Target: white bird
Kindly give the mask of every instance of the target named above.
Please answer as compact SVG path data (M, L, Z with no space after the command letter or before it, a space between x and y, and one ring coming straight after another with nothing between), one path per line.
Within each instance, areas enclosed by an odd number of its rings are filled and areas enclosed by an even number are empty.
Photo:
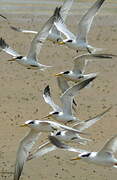
M78 121L79 121L79 119L73 115L72 110L72 105L74 96L76 96L79 92L79 90L83 89L85 87L92 81L96 78L96 76L85 80L80 83L75 85L72 87L71 87L64 92L60 97L60 99L62 103L62 108L55 104L52 99L51 97L50 90L49 86L47 86L44 90L43 99L44 97L45 102L51 106L53 110L53 111L49 113L50 114L44 117L45 118L49 118L51 117L59 121L61 121L65 123L69 122Z
M73 142L85 145L90 139L83 138L79 135L76 133L70 131L64 130L60 131L56 131L53 133L51 133L51 136L55 136L59 141L69 142ZM80 123L78 123L73 126L72 127L82 132L83 131L88 128L89 128L98 121L102 119L105 114L111 109L111 107L109 108L103 112L92 118L91 119L85 120ZM37 152L31 153L30 153L27 159L27 160L31 160L32 159L37 158L46 154L57 149L57 147L53 145L49 142L48 141L40 146L39 147L36 151Z
M66 126L56 122L39 120L29 120L25 122L26 123L20 126L23 127L29 127L31 129L29 133L21 140L17 153L15 166L14 179L15 180L19 180L21 173L23 169L24 164L27 159L27 158L29 155L29 153L31 150L36 141L37 141L40 134L40 132L53 132L59 130L66 130L80 134L85 134L86 136L86 133L81 132L76 129L72 128L73 127Z
M78 157L71 159L74 160L79 160L81 159L89 163L93 163L97 165L113 167L117 168L117 160L114 156L114 155L117 151L117 135L114 136L108 140L104 146L100 151L96 152L87 151L82 149L75 148L67 145L59 141L56 137L52 136L49 137L51 143L55 145L59 148L61 148L61 149L70 151L80 153L78 156Z
M74 0L65 0L62 5L60 10L60 14L62 18L64 21L64 23L66 19L70 9L72 5ZM49 33L47 39L54 42L58 42L63 40L62 35L61 37L61 32L57 30L56 26L54 26ZM31 30L26 30L22 29L12 26L8 19L4 16L1 14L0 16L4 18L6 21L7 19L8 25L9 23L10 28L18 32L29 33L37 34L39 32Z
M63 77L68 81L79 82L80 80L90 78L97 75L99 73L93 73L85 74L85 69L88 62L90 60L97 59L95 58L102 59L113 59L111 58L117 55L107 54L92 54L86 53L88 54L85 54L78 56L74 58L74 65L73 70L69 70L64 72L62 72L55 74L55 76L60 77L62 76ZM62 87L67 88L68 85L67 82L64 82L64 86Z
M51 67L52 66L47 66L39 63L38 58L37 60L37 56L40 52L42 46L46 39L47 39L49 32L53 26L54 21L58 18L58 14L59 8L56 8L52 17L50 18L49 19L42 28L40 32L38 32L38 33L34 38L31 43L31 45L27 56L23 56L19 54L11 48L10 47L1 37L0 42L0 49L13 56L13 59L9 60L10 61L16 61L22 65L28 67L26 68L34 69L38 69L43 70L49 67Z
M83 138L79 135L73 132L72 132L65 130L61 130L63 131L58 131L50 134L54 136L55 136L60 140L64 141L65 142L76 142L82 144L86 144L86 142L90 139ZM81 132L90 127L93 125L103 117L112 107L110 107L103 112L92 118L85 120L82 121L73 125L72 128L74 128L80 131Z
M78 25L78 28L79 32L77 36L76 36L71 32L70 32L62 19L62 18L60 18L61 20L60 19L57 23L57 21L54 23L59 31L63 33L66 37L67 38L60 42L58 43L60 44L65 44L69 47L78 51L80 47L82 49L87 49L89 53L94 53L94 52L99 49L97 49L88 44L87 37L88 34L91 27L91 25L95 16L103 3L104 3L105 0L97 0L84 16L83 16Z

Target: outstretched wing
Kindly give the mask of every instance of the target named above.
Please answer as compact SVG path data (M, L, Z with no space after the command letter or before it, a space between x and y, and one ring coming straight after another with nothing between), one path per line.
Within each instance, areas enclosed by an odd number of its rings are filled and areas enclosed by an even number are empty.
M113 59L111 58L116 57L116 55L110 54L92 54L86 53L88 54L85 54L78 56L74 58L74 66L73 70L75 73L82 74L80 73L84 74L86 66L88 62L88 60L98 59L96 58L101 59Z
M57 82L59 87L60 88L62 93L64 93L69 87L67 80L63 77L61 76L57 77L55 78L57 78ZM75 112L76 112L75 106L77 106L77 104L75 100L73 98L73 103L72 107Z
M18 32L29 33L33 34L37 34L39 32L31 30L27 30L19 28L12 26L10 26L11 29Z
M54 136L49 136L49 138L50 142L58 148L69 151L79 153L85 153L88 151L81 149L72 147L68 145L63 143L60 141Z
M1 50L6 52L8 54L13 55L11 56L15 57L22 56L19 54L14 50L6 43L4 39L0 38L0 48Z
M65 0L63 3L62 8L61 6L60 14L61 16L64 21L64 23L66 19L70 9L74 1L75 0Z
M82 55L81 55L77 57L74 58L74 65L73 72L79 74L83 74L85 72L85 68L86 66L88 61L86 60L89 55L90 54L84 54Z
M92 22L94 18L94 17L98 11L105 0L97 0L94 4L82 18L79 23L78 26L78 27L79 32L77 37L78 41L79 39L85 42L87 41L87 35L90 29Z
M109 107L109 108L105 110L105 111L90 119L86 120L82 122L80 122L74 125L73 128L80 130L78 131L83 131L88 128L94 124L104 116L112 107Z
M65 21L66 19L69 11L71 7L74 0L65 0L63 3L63 4L60 9L60 15L62 18L65 23ZM59 35L61 38L61 31L58 30L56 26L55 26L51 29L51 33L53 34L57 34L59 38Z
M41 133L34 132L36 131L31 130L28 135L24 137L22 141L20 143L17 153L16 160L15 169L14 176L14 180L19 180L20 177L23 169L24 164L28 156L30 151L35 143L35 142L38 138L40 134Z
M102 155L100 154L104 153L108 153L112 154L117 152L117 135L114 136L108 140L104 146L99 152L98 154Z
M54 111L59 111L57 112L61 111L61 108L57 105L55 104L51 97L50 89L49 85L47 86L46 86L44 90L43 97L46 103L48 104L52 107Z
M28 160L29 160L40 157L48 153L57 149L57 147L53 145L49 142L47 142L45 143L40 146L39 147L36 151L35 153L31 154L30 153L27 159Z
M62 18L60 14L59 17L54 23L58 30L59 31L65 35L68 39L75 39L75 35L71 32L70 32L65 24L63 19Z
M55 77L57 78L57 82L58 86L60 89L63 94L69 87L69 86L66 79L64 77L60 76L57 76L59 77Z
M61 101L63 105L63 111L68 114L72 114L72 109L73 97L77 95L79 92L79 90L83 89L85 87L92 81L97 77L93 77L88 79L87 79L83 81L82 82L77 84L70 88L65 91L60 98L61 98Z
M61 124L56 122L50 121L45 121L49 124L50 124L51 127L56 130L62 130L62 129L70 131L74 133L80 134L87 135L87 133L84 133L74 128Z
M53 26L54 25L54 21L55 21L58 15L59 8L56 8L52 17L49 18L49 19L44 25L41 30L41 31L38 32L34 38L31 43L31 46L28 54L28 58L30 58L37 59L34 57L39 54L42 46L46 39L47 39L49 32Z

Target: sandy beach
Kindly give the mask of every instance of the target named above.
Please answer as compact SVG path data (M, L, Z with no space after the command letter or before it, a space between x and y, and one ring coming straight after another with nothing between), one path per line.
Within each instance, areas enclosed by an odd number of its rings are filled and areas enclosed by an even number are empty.
M0 133L0 180L12 180L13 176L16 154L18 148L19 142L25 135L28 131L28 128L20 128L19 125L30 119L40 119L49 113L51 109L44 101L42 96L45 86L49 84L50 85L53 97L56 103L60 104L60 100L59 98L60 92L54 74L63 71L71 69L73 66L73 58L78 54L74 51L64 46L60 46L56 45L51 42L46 42L41 51L39 58L41 63L54 66L54 67L43 72L36 70L29 70L21 66L17 62L11 63L6 61L12 57L3 52L0 52L0 114L1 118ZM82 90L76 100L78 102L77 115L81 120L85 120L102 112L108 107L113 106L111 110L106 114L102 120L98 122L92 127L85 131L91 133L90 138L93 140L85 146L74 145L74 146L89 150L96 151L100 149L108 139L117 133L117 57L110 60L106 59L104 60L98 59L92 62L89 62L86 69L86 72L100 72L99 75L94 82L92 87ZM70 161L71 158L77 155L76 153L65 152L57 149L56 151L49 153L42 157L28 162L25 164L21 178L21 180L103 180L116 180L117 176L117 170L114 168L102 167L80 161ZM56 6L55 2L51 1L50 5L38 0L39 3L34 3L28 2L28 6L23 0L16 4L12 0L0 2L1 14L5 15L13 25L25 29L36 30L40 30L42 26L50 16L53 10ZM117 54L117 2L113 1L106 1L95 19L88 37L90 43L96 47L103 48L103 53L108 53ZM23 55L25 56L30 46L30 43L34 36L33 34L24 34L16 32L10 29L7 23L0 17L0 36L13 48ZM67 19L67 23L72 32L77 33L77 24L84 13L92 4L83 0L72 6L71 14ZM43 134L36 146L37 146L47 141L48 134ZM17 9L19 6L22 8ZM13 6L14 8L9 8Z

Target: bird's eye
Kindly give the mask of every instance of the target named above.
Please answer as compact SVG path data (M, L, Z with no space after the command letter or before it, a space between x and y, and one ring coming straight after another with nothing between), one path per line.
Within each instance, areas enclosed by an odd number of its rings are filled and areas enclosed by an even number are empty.
M87 154L82 155L82 157L89 157L91 153L87 153Z

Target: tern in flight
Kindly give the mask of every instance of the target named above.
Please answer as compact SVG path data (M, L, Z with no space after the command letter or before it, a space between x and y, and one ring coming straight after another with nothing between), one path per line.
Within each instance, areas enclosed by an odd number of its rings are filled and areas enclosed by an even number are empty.
M8 61L16 61L20 64L27 67L29 69L37 69L44 70L49 67L51 67L52 66L47 66L39 63L38 58L37 60L37 56L40 52L42 46L46 39L47 39L49 32L52 28L54 24L54 20L55 22L59 16L59 8L56 8L52 17L50 18L49 19L44 25L41 30L41 31L38 32L32 41L31 44L29 51L27 55L28 56L23 56L20 54L19 54L15 51L1 38L0 41L0 49L13 56L14 57L10 60Z
M78 93L79 95L79 90L83 89L85 87L92 81L96 78L96 76L85 80L80 83L77 84L72 87L68 88L60 97L60 99L62 103L63 107L62 108L55 104L52 99L51 96L50 89L48 85L44 90L43 97L46 103L50 105L52 107L53 111L49 113L50 114L44 117L45 118L49 118L53 117L52 118L65 123L70 122L77 121L81 121L78 118L73 115L72 110L73 99Z
M106 0L97 0L84 16L83 16L78 25L78 30L79 32L77 36L76 36L71 32L69 30L65 24L61 16L59 20L54 23L59 31L65 35L66 37L67 38L62 41L58 43L61 44L65 44L70 48L74 49L78 52L79 49L87 49L89 53L93 53L97 50L101 50L90 45L89 44L87 38L87 36L90 30L91 26L92 23L95 16L100 8L104 2Z
M85 54L78 56L74 58L74 66L72 70L69 70L55 74L55 76L60 77L62 76L63 77L68 81L78 82L82 80L83 79L91 78L92 77L97 75L99 73L93 73L85 74L85 69L88 62L88 61L92 60L90 61L97 59L97 58L100 59L113 59L111 58L117 55L107 54L92 54L86 53L88 54ZM67 87L67 83L66 85L64 81L64 86Z
M78 157L71 159L74 160L79 160L81 159L89 163L93 163L97 165L112 167L113 167L117 168L117 160L114 155L117 151L117 135L114 136L108 140L101 150L97 151L99 152L94 152L88 151L81 149L72 147L63 143L60 141L54 136L50 136L49 138L51 143L58 147L59 148L63 149L64 150L75 152L79 154Z
M25 161L26 161L33 146L38 139L42 131L43 132L53 132L59 130L66 130L80 134L82 134L86 135L86 133L81 132L78 130L68 126L63 125L59 123L51 121L31 120L29 120L24 123L25 124L19 125L22 127L29 127L31 130L29 132L20 142L16 157L15 169L14 176L14 180L19 180L20 177L22 172Z
M74 1L75 0L65 0L62 5L60 10L60 14L64 22L65 22L66 19L70 9ZM62 35L61 37L61 32L57 30L56 26L54 25L51 30L48 35L47 40L49 40L55 43L56 42L62 41L63 39ZM18 32L29 33L37 34L39 32L31 30L26 30L22 29L12 26L8 19L6 17L1 14L0 15L1 17L5 19L8 23L11 29L12 29Z
M51 136L55 136L59 141L70 143L72 142L77 143L84 145L88 142L86 141L92 141L89 139L83 138L78 134L77 133L66 130L63 130L59 131L51 132ZM102 119L104 116L112 107L109 107L108 109L92 118L85 120L72 126L72 128L74 128L80 131L81 132L88 128L89 128L93 125L98 121ZM47 142L39 146L37 150L33 153L30 153L27 159L28 160L35 159L33 158L38 158L48 153L57 149L58 148L49 142L51 141L47 141Z

